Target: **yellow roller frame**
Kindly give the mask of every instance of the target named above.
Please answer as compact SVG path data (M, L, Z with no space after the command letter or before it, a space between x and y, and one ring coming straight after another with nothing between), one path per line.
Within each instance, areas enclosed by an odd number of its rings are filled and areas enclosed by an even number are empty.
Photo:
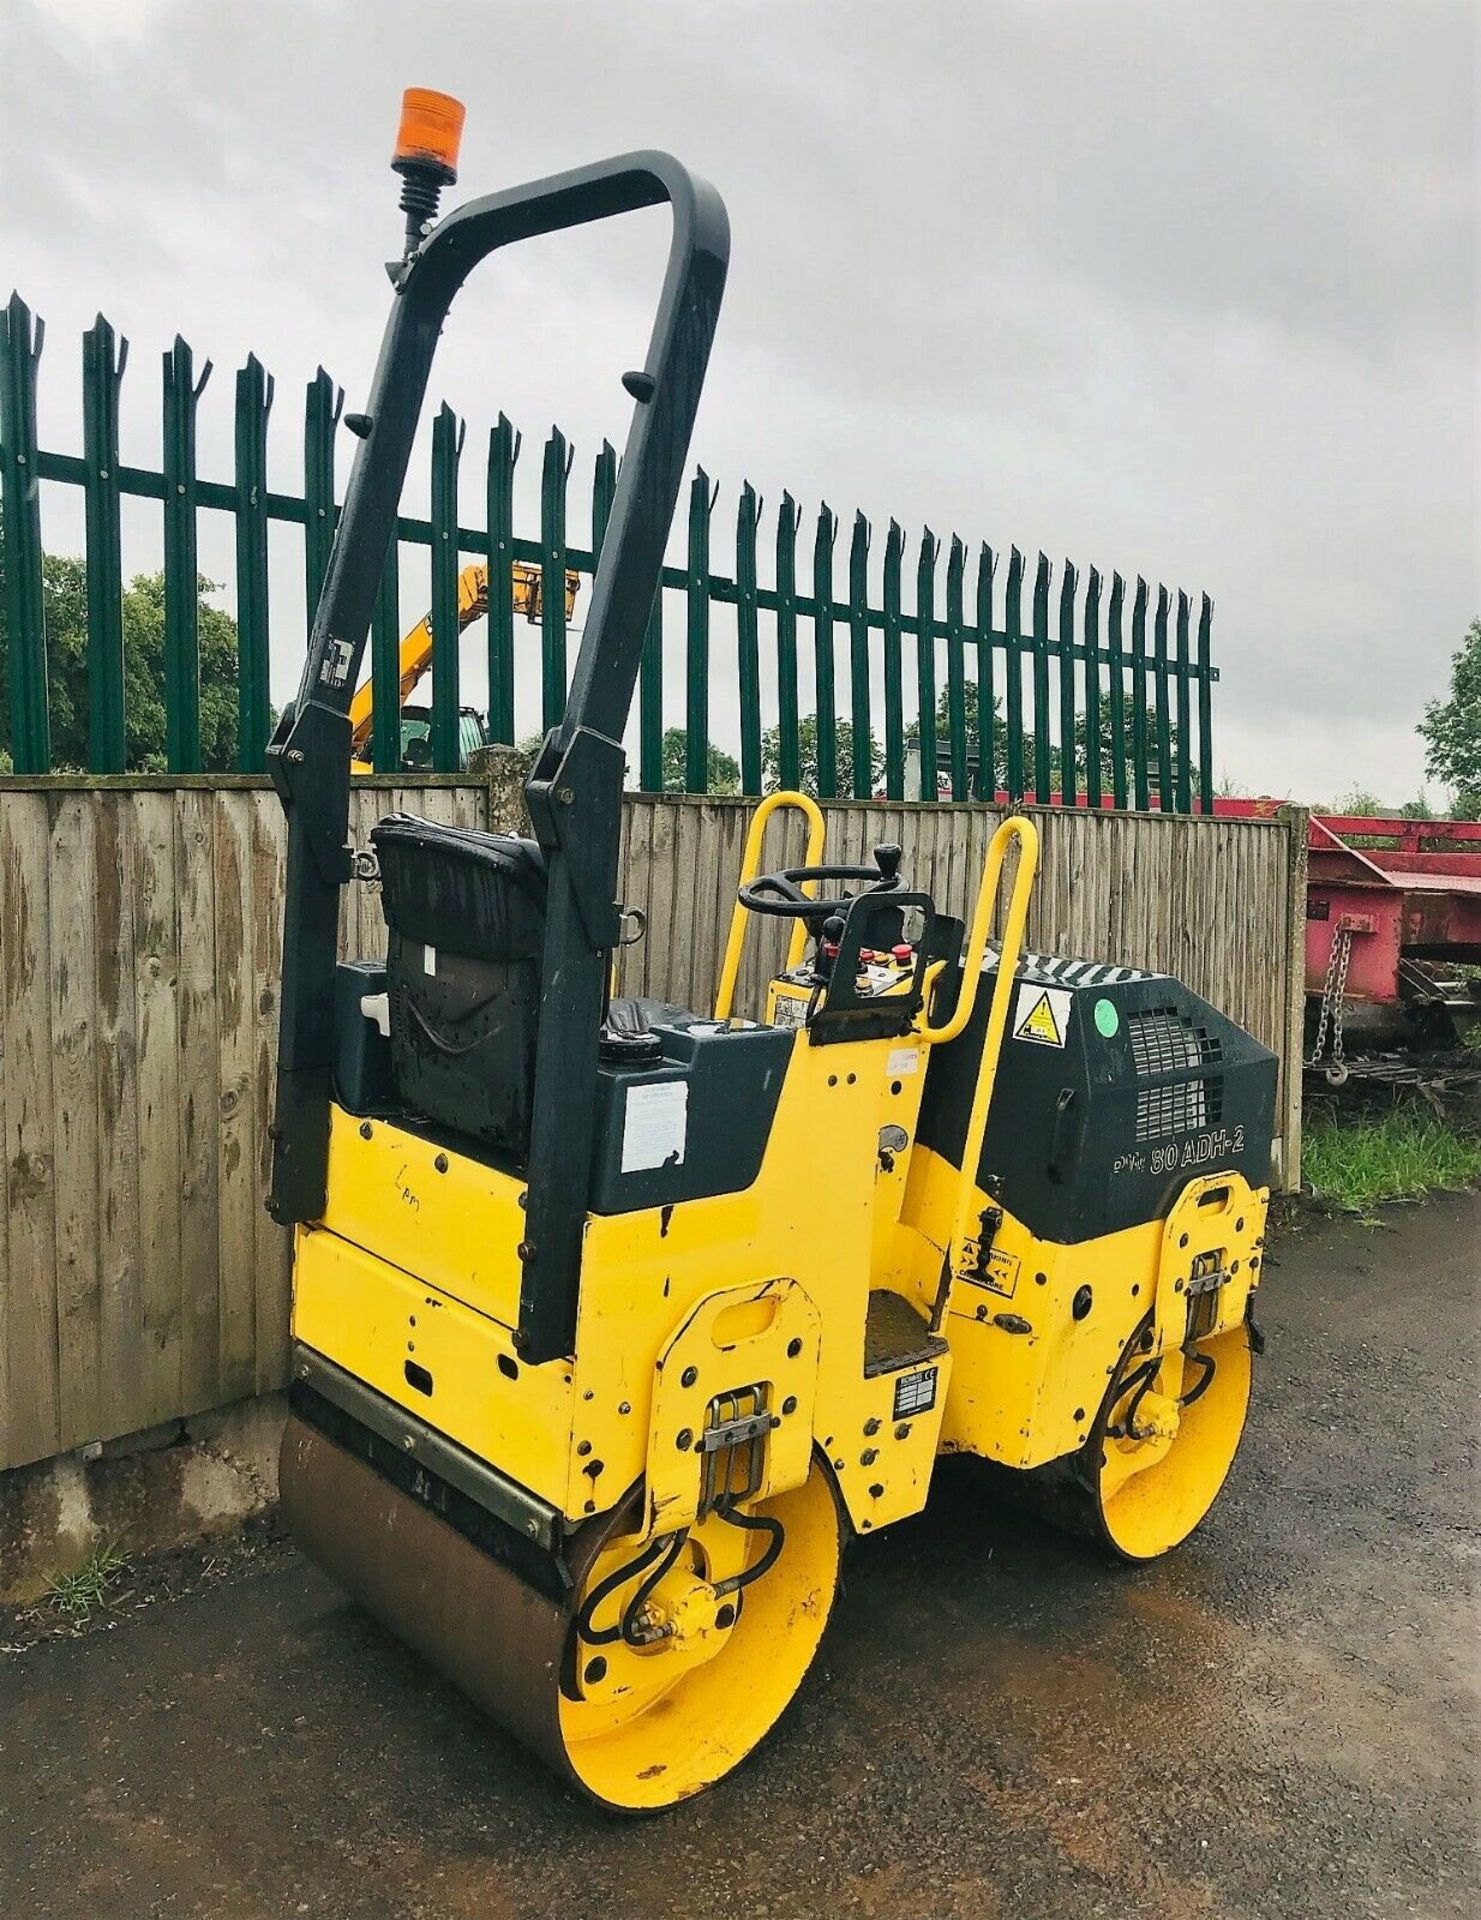
M748 828L739 883L743 887L759 874L767 825L776 813L790 809L803 813L808 823L805 864L814 866L822 862L826 829L821 809L812 798L797 791L781 791L765 797L755 809ZM714 1020L725 1021L731 1016L747 921L751 917L737 899L732 915L715 1001ZM808 930L802 919L795 920L787 954L786 971L794 969L802 959Z

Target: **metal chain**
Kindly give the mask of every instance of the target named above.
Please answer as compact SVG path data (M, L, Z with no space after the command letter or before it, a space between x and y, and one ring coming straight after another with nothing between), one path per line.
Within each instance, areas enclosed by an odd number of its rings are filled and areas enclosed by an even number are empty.
M1346 1079L1344 1028L1344 1007L1352 938L1352 928L1340 923L1333 936L1325 979L1314 1047L1308 1064L1314 1068L1321 1064L1329 1027L1332 1034L1332 1058L1328 1076L1337 1085Z

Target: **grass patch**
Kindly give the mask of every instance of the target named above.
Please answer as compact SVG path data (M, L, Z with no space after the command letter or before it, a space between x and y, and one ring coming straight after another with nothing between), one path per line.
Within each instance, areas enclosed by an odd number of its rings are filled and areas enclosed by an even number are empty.
M1432 1190L1456 1190L1481 1179L1481 1137L1448 1124L1432 1114L1401 1109L1378 1116L1317 1116L1305 1128L1302 1145L1302 1171L1317 1200L1372 1222L1376 1208L1385 1202L1419 1199Z
M109 1592L131 1568L131 1561L114 1539L100 1542L81 1567L72 1572L48 1578L49 1605L73 1621L82 1622L106 1603Z

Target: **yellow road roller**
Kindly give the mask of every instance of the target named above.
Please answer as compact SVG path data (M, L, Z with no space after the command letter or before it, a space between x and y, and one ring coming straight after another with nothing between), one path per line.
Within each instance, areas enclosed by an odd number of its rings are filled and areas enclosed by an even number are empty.
M714 1006L701 1012L614 993L613 957L633 931L618 896L623 737L726 274L728 223L717 193L662 153L633 154L435 213L457 163L455 103L411 95L397 155L407 236L378 368L299 692L269 751L289 830L271 1211L294 1228L293 1379L280 1485L291 1531L342 1587L602 1806L633 1813L668 1807L724 1778L767 1735L803 1681L828 1624L845 1543L921 1511L941 1454L978 1455L1047 1511L1137 1561L1181 1542L1211 1506L1237 1448L1249 1398L1275 1092L1275 1058L1169 976L1025 951L1038 844L1029 819L1004 819L993 837L968 925L941 909L884 844L863 864L829 863L816 803L779 793L754 810ZM505 244L662 202L672 210L671 248L646 365L623 376L634 412L565 715L541 746L525 789L533 838L461 830L394 813L349 845L350 704L436 343L451 300L476 264ZM375 880L388 930L384 961L337 959L342 889ZM770 925L777 967L755 1019L734 1011L742 950ZM806 819L805 865L765 868L769 823L789 807Z

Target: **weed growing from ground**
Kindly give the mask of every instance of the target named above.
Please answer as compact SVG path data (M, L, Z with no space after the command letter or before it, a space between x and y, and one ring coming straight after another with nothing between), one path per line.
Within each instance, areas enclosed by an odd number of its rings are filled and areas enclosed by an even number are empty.
M51 1576L48 1581L49 1603L55 1610L80 1623L105 1604L110 1591L131 1568L131 1560L116 1540L102 1540L94 1549L82 1566L72 1572Z
M1384 1202L1421 1199L1429 1191L1459 1189L1481 1179L1481 1136L1443 1121L1433 1113L1399 1109L1379 1116L1320 1114L1309 1121L1302 1139L1303 1177L1318 1201L1373 1222L1376 1208Z

